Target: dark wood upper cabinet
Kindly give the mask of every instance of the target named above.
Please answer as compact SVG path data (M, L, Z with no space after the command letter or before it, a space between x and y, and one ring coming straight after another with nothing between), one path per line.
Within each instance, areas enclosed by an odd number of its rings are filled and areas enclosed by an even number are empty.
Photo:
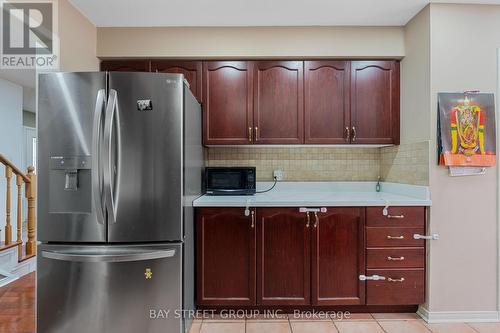
M151 63L151 71L154 72L182 74L184 75L189 84L194 96L201 102L202 100L202 61L190 61L168 60L153 60Z
M303 100L303 61L256 61L254 64L254 121L255 143L262 144L298 144L303 143L303 119L304 115Z
M204 115L203 119L204 125L204 143L208 145L211 144L251 144L253 141L253 118L252 114L253 78L252 63L244 61L208 61L203 63L203 95Z
M105 60L101 62L100 67L101 71L109 71L142 72L150 72L150 60Z
M190 85L191 90L198 100L203 102L204 117L203 140L205 145L290 144L400 144L400 63L396 60L364 61L334 60L300 61L213 61L126 59L101 61L101 71L132 71L182 73Z
M359 280L359 274L365 274L364 212L364 208L328 208L327 213L310 213L313 233L311 276L312 276L312 305L356 305L365 303L365 282Z
M399 61L352 61L351 67L351 143L360 144L399 144L400 130L399 107L400 103L399 72Z
M310 227L307 223L305 213L300 213L298 208L259 208L257 212L258 219L257 224L257 302L261 305L310 305Z
M350 123L349 96L350 62L346 61L304 61L304 105L305 116L304 118L305 144L344 144L349 143Z
M255 305L255 288L256 284L255 275L256 262L255 245L255 212L249 216L244 216L244 208L203 208L197 210L197 305Z

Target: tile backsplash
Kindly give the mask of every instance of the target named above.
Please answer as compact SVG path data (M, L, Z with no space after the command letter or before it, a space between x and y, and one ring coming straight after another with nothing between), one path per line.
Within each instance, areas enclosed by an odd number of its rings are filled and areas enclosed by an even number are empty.
M428 184L428 142L389 147L377 148L297 147L286 148L264 147L251 148L235 147L212 147L206 148L206 166L257 166L257 180L262 181L271 181L273 170L283 169L285 181L376 181L379 175L386 181L423 185Z
M380 153L378 148L337 148L333 147L323 148L273 148L243 148L235 147L227 148L209 147L207 153L206 166L257 166L257 181L272 181L273 170L281 168L284 172L284 181L330 181L353 180L376 180L379 174L379 167Z
M429 149L430 145L429 141L406 144L402 144L399 146L384 147L380 149L380 174L383 180L389 182L406 183L416 185L429 185Z

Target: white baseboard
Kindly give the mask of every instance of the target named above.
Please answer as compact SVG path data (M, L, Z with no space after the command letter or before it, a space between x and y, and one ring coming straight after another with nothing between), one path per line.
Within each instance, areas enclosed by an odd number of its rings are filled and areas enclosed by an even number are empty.
M432 312L421 306L420 305L417 314L424 320L428 323L444 323L467 322L499 322L500 320L499 311L438 311Z

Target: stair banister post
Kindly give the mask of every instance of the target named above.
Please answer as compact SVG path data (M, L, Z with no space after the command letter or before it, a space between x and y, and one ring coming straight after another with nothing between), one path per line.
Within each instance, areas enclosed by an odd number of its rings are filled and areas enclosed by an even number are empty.
M21 187L23 183L23 179L21 175L16 175L17 195L17 231L18 253L18 259L21 260L22 258L22 191Z
M11 184L12 170L10 166L5 166L6 187L6 216L5 237L5 245L7 245L11 244L12 240L12 231L10 222L11 216L10 209L11 211L11 197L10 199L11 191Z
M36 175L33 173L34 169L31 165L28 169L27 177L31 180L26 185L26 197L28 201L28 240L26 246L26 255L28 256L36 254L35 228L35 208L36 186Z

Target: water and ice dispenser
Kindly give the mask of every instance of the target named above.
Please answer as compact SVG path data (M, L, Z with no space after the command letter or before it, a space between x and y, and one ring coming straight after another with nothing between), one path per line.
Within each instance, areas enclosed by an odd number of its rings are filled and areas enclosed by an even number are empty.
M91 213L92 192L91 163L91 156L51 156L50 161L50 180L49 184L50 198L49 208L51 213Z

